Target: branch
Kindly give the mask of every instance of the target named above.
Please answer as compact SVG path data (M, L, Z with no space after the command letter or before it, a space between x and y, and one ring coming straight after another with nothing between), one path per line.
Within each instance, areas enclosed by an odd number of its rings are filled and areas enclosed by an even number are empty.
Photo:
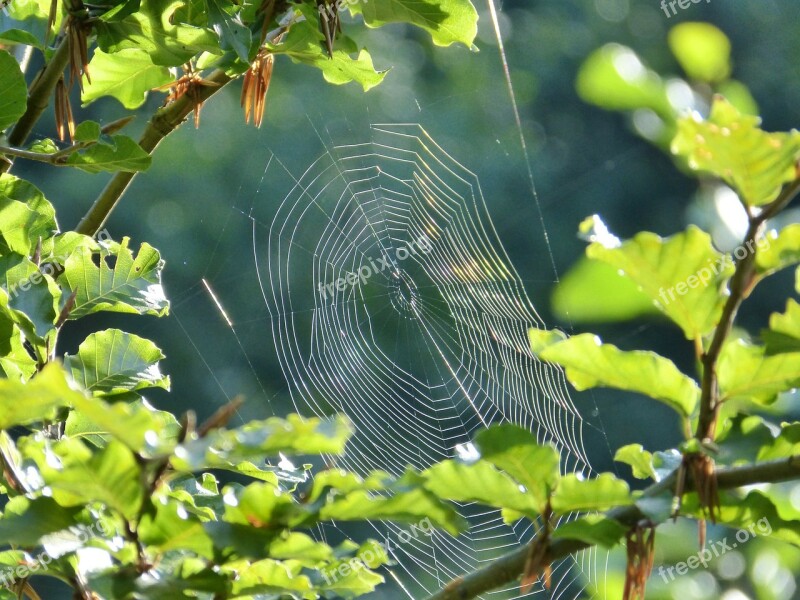
M38 120L49 104L51 96L69 61L69 45L66 37L61 40L49 62L31 86L29 90L26 111L15 125L8 137L9 146L19 146L23 145ZM9 162L0 161L0 173L7 172L13 164Z
M159 109L149 122L138 144L148 153L152 155L159 143L182 124L198 102L204 102L233 79L221 70L216 70L205 81L213 85L197 86L196 91L193 95L185 94L166 107ZM135 172L119 172L114 175L76 227L78 233L93 235L100 230L132 181L136 174Z
M724 343L732 328L738 309L750 290L754 279L756 254L754 249L738 262L729 286L729 296L724 306L721 318L708 349L701 357L703 368L701 387L700 409L695 437L700 440L708 439L713 441L715 434L717 413L719 405L717 373L716 368ZM762 224L785 208L800 191L800 178L785 187L778 198L767 206L759 213L750 217L748 230L744 242L748 248L755 248L756 239Z
M454 580L435 594L429 596L427 600L468 600L498 587L517 580L522 574L530 549L528 544L500 557L481 569ZM717 470L717 481L720 489L731 489L759 483L773 483L800 478L800 455L795 455L789 458L737 467L721 468ZM585 549L589 548L593 545L579 540L565 539L559 539L549 542L544 561L553 562ZM649 518L640 511L637 506L633 505L614 509L605 513L606 517L630 526ZM671 492L676 483L677 469L664 479L646 489L641 497L652 497ZM691 482L687 482L687 488L691 490Z
M85 142L78 142L52 153L43 153L7 146L0 145L0 155L8 156L12 156L25 159L42 162L56 166L66 166L68 157L75 152L85 149L97 143L96 141L89 141ZM131 121L135 117L129 116L111 122L101 128L101 134L109 135L121 129Z

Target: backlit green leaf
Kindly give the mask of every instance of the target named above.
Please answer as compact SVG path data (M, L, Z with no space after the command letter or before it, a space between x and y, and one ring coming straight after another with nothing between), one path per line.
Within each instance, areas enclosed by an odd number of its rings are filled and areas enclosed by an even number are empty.
M481 431L475 439L482 458L513 477L518 483L523 485L527 494L535 498L538 513L544 512L550 493L556 486L559 476L559 454L553 446L539 444L533 434L528 430L512 424L503 424ZM508 505L503 508L514 508Z
M8 174L0 174L0 209L4 218L0 224L0 254L15 252L27 257L32 254L40 238L48 238L58 229L54 209L37 187L27 181Z
M782 187L797 178L796 165L800 157L800 132L794 131L787 133L768 133L760 129L760 118L741 114L737 109L722 97L715 97L710 116L706 121L695 113L679 120L677 133L671 147L673 153L686 158L692 170L710 173L720 178L737 190L743 202L750 206L761 206L776 199Z
M409 23L421 28L430 34L434 43L440 46L447 46L458 42L470 48L477 34L478 14L470 0L370 0L366 2L351 0L346 4L352 15L362 14L367 27L378 27L391 23Z
M534 518L541 512L541 499L533 494L528 494L521 488L519 483L506 474L498 470L488 462L481 460L473 464L467 464L452 460L446 460L432 466L422 473L426 480L426 487L441 498L459 502L476 502L497 508L508 508ZM544 486L538 485L534 489L538 490Z
M594 323L623 321L658 312L655 304L631 279L619 274L619 270L606 263L582 257L562 276L554 288L551 300L553 311L561 321L576 323Z
M656 479L656 474L653 465L653 458L652 454L644 449L641 444L630 444L620 448L615 452L614 460L620 462L627 464L631 467L634 477L641 479L647 479L649 478Z
M770 317L770 328L762 332L761 337L765 343L767 355L789 352L800 352L800 304L793 299L788 299L785 313L773 313Z
M783 269L794 265L800 262L800 224L795 223L787 226L779 232L770 231L760 242L759 250L756 254L756 270L759 275L764 277Z
M625 506L633 504L628 485L623 481L605 472L594 479L584 479L578 475L570 474L562 478L552 498L552 505L553 511L559 514L564 514L577 511L603 511L619 506Z
M600 260L614 267L637 284L665 315L681 327L687 339L694 340L710 332L719 320L725 299L721 292L734 269L733 264L729 257L716 251L709 235L691 225L686 231L666 238L647 232L638 233L633 239L621 243L610 240L595 241L587 249L587 256L592 259Z
M7 429L13 426L43 421L54 418L58 408L67 406L73 401L82 399L82 394L71 388L61 367L56 363L51 363L43 368L36 377L26 384L6 379L0 379L0 429Z
M723 32L711 24L698 22L687 22L674 26L669 33L668 40L670 48L683 69L690 78L711 83L724 80L729 76L731 69L730 59L731 47L729 39Z
M27 102L27 87L24 77L16 60L5 50L0 50L0 133L15 122L25 113Z
M113 395L153 387L169 388L169 377L164 375L160 371L158 363L164 356L160 349L150 340L115 329L110 329L89 335L81 344L76 355L65 355L64 362L75 381L96 395Z
M579 391L596 387L608 387L640 393L664 402L684 416L692 415L699 398L699 388L693 380L680 372L671 361L652 352L640 351L625 352L610 344L604 344L596 336L589 334L568 337L557 331L529 330L532 351L543 360L564 366L567 378Z
M78 524L76 519L79 508L65 508L56 503L52 498L40 497L32 500L19 496L9 500L8 504L4 508L4 514L0 521L0 537L4 544L14 544L26 547L33 547L39 544L42 537L48 534L62 531ZM1 574L5 569L0 569Z
M598 515L588 515L557 527L551 534L551 539L568 539L579 540L592 545L599 545L607 548L611 548L618 544L628 528L614 520Z
M64 263L64 271L58 281L69 293L77 292L74 307L69 315L69 319L76 319L95 312L103 311L145 314L163 317L170 308L161 284L161 275L164 264L158 251L146 243L142 244L136 257L128 247L129 239L125 237L114 253L105 251L97 252L86 246L77 247Z
M135 109L143 104L149 91L171 82L173 78L166 67L154 65L149 55L138 48L130 48L109 54L96 49L89 66L93 80L84 85L81 99L84 106L103 96L113 96L127 109Z
M302 15L304 18L292 24L287 34L280 43L267 45L274 54L284 54L290 57L293 61L311 65L321 70L326 80L335 84L343 84L351 82L359 83L365 91L379 84L387 73L376 71L369 53L365 50L358 51L353 44L345 50L340 48L349 40L345 39L339 40L331 58L323 47L324 36L320 31L316 23L318 17L313 9L305 4L296 8L298 16ZM352 58L352 55L357 52L357 58Z
M634 110L642 108L649 108L664 118L671 118L673 110L667 96L665 84L657 74L645 67L638 55L630 48L616 44L609 44L597 50L588 57L581 66L576 83L577 91L583 100L609 110Z
M180 66L200 52L220 53L219 41L215 33L209 29L173 21L173 16L183 3L179 0L142 0L140 9L120 21L107 22L100 19L94 23L94 28L97 33L97 43L103 52L111 54L127 49L138 49L149 55L153 64L161 66Z
M751 345L741 340L734 340L724 346L717 367L720 390L721 401L735 398L763 404L772 403L779 393L797 387L800 383L800 351L767 356L763 347Z
M99 143L90 146L84 150L70 154L66 164L90 173L113 172L123 171L128 172L144 171L151 165L151 156L132 139L123 135L115 135L110 137L114 144Z

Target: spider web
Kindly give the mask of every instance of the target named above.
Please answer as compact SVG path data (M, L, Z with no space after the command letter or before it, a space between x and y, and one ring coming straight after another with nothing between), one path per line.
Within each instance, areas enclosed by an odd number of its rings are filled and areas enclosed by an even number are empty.
M584 422L570 399L561 370L539 362L529 350L527 330L545 327L497 234L476 175L450 155L457 139L450 137L441 146L418 124L353 125L374 111L366 101L360 116L346 115L344 132L326 116L308 120L324 151L304 172L297 171L308 157L286 156L291 147L269 155L257 192L245 202L235 199L204 272L218 292L203 278L173 309L200 293L209 295L261 389L252 395L265 397L272 412L285 412L272 405L289 395L296 411L307 416L344 413L353 421L356 430L345 456L325 461L363 475L377 468L399 476L409 465L419 470L458 454L480 429L497 422L519 423L560 450L563 472L591 473L583 442ZM498 511L466 503L458 511L469 520L470 529L456 539L442 532L402 539L408 525L370 522L368 532L334 524L318 528L318 536L335 544L343 538L375 537L386 540L394 565L386 570L387 582L374 596L423 599L456 577L475 570L535 537L536 525L522 521L506 526ZM591 549L554 564L550 589L539 582L526 594L540 598L579 598L604 587L606 554ZM514 128L546 248L539 283L558 280L536 189L497 16L492 0L487 1L513 114ZM226 257L239 265L231 276L212 268L235 231L252 239L252 256ZM226 397L224 378L215 373L215 356L202 352L174 310L176 320ZM440 123L448 118L413 98L422 120ZM492 598L518 598L521 594L518 582L485 595ZM238 288L233 321L224 310L232 284ZM286 387L274 390L264 383L277 375ZM497 139L499 149L509 156L509 146ZM313 122L325 122L325 139Z
M371 125L363 142L331 146L298 177L275 154L269 159L262 181L289 190L276 205L270 203L271 223L254 216L255 199L247 215L252 225L253 259L278 361L296 410L304 415L346 414L354 423L355 435L337 465L361 474L378 469L398 476L410 465L419 470L452 456L481 429L493 423L512 422L532 430L541 442L552 442L560 449L564 471L589 473L582 437L583 421L569 398L562 372L535 359L526 340L528 328L544 326L498 238L476 176L450 156L419 124ZM469 531L456 539L442 532L393 545L390 578L407 597L423 598L458 576L471 571L533 537L536 528L529 523L504 524L499 512L468 504L459 510L472 523ZM598 580L593 552L586 552L556 565L549 591L538 583L529 594L555 598L579 596L587 582ZM382 538L395 539L407 526L377 523L371 525ZM491 593L492 597L519 597L519 585ZM321 537L348 535L336 525L320 530Z

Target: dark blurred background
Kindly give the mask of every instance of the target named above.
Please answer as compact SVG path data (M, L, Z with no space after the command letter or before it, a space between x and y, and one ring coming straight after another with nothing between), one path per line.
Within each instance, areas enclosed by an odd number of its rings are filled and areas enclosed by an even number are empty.
M172 376L173 392L148 395L156 406L178 412L192 408L203 418L238 393L248 399L240 415L246 420L294 410L277 361L254 266L251 210L258 226L268 226L274 209L286 190L262 174L273 152L296 178L329 144L367 139L369 122L420 122L453 157L478 175L496 228L539 313L550 326L572 327L553 318L549 299L558 274L562 276L583 252L586 244L575 236L581 219L597 212L620 238L644 229L666 235L683 229L696 215L696 182L675 168L670 158L634 133L626 118L580 101L574 83L580 64L593 50L611 41L634 48L649 66L663 75L681 75L665 41L668 29L682 20L713 22L732 39L735 78L749 86L768 130L785 130L800 125L800 20L796 0L712 1L693 4L668 19L657 0L509 0L501 5L500 21L538 195L532 193L494 34L484 1L476 1L481 17L476 53L462 47L434 48L422 32L399 26L359 33L379 68L392 68L383 84L366 94L356 85L337 87L327 84L316 70L278 58L267 102L266 118L260 131L244 124L235 85L205 105L199 131L187 123L159 147L151 170L139 176L106 226L114 237L131 236L134 247L144 240L159 249L166 260L165 287L173 303L171 316L161 320L102 316L81 320L86 330L67 330L61 350L73 352L88 331L117 325L155 340L168 356L163 367ZM674 446L680 439L678 424L667 409L623 394L601 391L573 396L588 423L585 442L594 465L599 470L613 469L610 449L634 442L653 450ZM57 207L61 229L73 228L106 179L54 168L34 173L20 163L17 173L34 178ZM693 371L690 347L677 330L657 318L618 325L581 326L624 348L651 348L670 356L687 372ZM792 283L788 274L753 302L743 321L754 331L764 325L769 311L780 309ZM104 99L77 113L76 117L109 121L125 113L114 100ZM201 283L206 278L235 324L231 331ZM163 98L156 93L141 110L139 129ZM721 587L711 587L711 596L683 587L679 597L719 597ZM787 591L757 597L789 598L795 591ZM328 131L349 131L344 141Z

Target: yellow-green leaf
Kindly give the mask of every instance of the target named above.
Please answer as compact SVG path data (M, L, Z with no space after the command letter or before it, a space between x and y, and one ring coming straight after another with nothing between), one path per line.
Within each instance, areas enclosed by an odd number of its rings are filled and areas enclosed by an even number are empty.
M730 41L723 32L711 24L699 22L684 22L672 28L668 36L668 42L671 50L684 70L690 78L711 83L723 81L730 75L731 69L730 59L731 47Z
M595 387L607 387L641 393L665 403L684 416L691 416L699 399L699 388L694 380L681 373L671 361L653 352L639 351L625 352L610 344L603 344L597 336L586 334L568 337L558 332L531 329L529 335L533 352L543 360L564 366L568 380L580 391Z
M800 133L795 130L785 133L768 133L760 129L760 118L742 114L724 98L717 96L714 101L709 118L704 120L696 112L679 120L677 133L671 145L672 152L687 159L691 169L716 175L737 190L743 202L750 206L761 206L775 200L786 183L794 181L797 177L796 165L800 157Z

